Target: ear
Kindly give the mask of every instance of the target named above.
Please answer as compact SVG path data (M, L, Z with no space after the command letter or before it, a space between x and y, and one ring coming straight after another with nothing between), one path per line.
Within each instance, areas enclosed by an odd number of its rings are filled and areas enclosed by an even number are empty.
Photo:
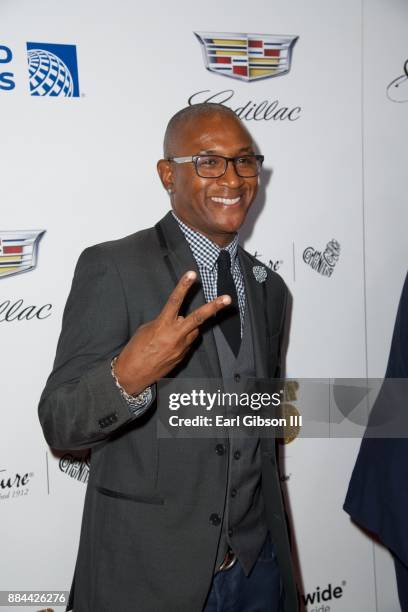
M171 162L164 159L160 159L157 164L157 170L160 177L162 183L164 187L168 193L172 193L174 185L173 168Z

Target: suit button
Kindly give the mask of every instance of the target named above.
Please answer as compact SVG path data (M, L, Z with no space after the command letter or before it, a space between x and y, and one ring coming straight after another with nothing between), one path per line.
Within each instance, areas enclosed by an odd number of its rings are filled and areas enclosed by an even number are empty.
M240 382L241 378L240 374L236 373L234 376L235 383L236 382Z
M234 459L239 460L241 456L241 452L238 450L234 452Z
M220 455L224 455L225 453L225 446L222 444L217 444L215 448L217 454Z
M232 537L233 533L233 529L231 528L229 528L228 531L228 536L231 537Z
M232 498L236 497L237 493L237 491L234 487L231 491L231 497L234 497Z
M221 519L218 514L214 513L212 514L211 514L209 519L211 524L214 526L218 526L221 522Z

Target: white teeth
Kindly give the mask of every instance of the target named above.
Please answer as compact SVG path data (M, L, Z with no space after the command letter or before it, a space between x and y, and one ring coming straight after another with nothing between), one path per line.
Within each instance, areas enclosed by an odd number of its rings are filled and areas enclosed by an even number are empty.
M240 196L237 197L232 199L228 198L212 197L211 199L215 202L220 203L226 205L232 205L238 203L240 199Z

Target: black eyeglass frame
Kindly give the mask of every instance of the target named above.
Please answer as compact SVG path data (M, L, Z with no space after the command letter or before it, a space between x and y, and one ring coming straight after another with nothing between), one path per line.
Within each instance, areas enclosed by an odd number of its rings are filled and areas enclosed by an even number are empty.
M228 157L219 155L203 154L204 155L199 155L180 157L171 157L167 158L167 161L174 162L178 164L187 163L194 163L196 174L201 178L221 178L227 171L229 161L233 163L236 174L242 178L253 178L259 176L264 160L264 156L255 154L249 155L242 155L235 157ZM217 176L202 176L198 171L197 163L199 159L205 157L211 157L220 158L226 161L224 172ZM258 168L257 174L251 175L242 175L238 172L236 163L237 161L248 157L256 159Z

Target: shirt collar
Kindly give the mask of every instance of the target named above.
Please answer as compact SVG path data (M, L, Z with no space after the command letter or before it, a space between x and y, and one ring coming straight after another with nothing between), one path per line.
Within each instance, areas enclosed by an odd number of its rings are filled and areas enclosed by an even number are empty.
M219 246L202 234L191 228L180 220L172 210L173 216L177 222L187 241L192 251L198 265L211 269L213 269L217 262L217 260L222 249ZM236 234L233 240L223 249L229 252L231 260L231 269L233 269L236 263L238 244L238 235Z

